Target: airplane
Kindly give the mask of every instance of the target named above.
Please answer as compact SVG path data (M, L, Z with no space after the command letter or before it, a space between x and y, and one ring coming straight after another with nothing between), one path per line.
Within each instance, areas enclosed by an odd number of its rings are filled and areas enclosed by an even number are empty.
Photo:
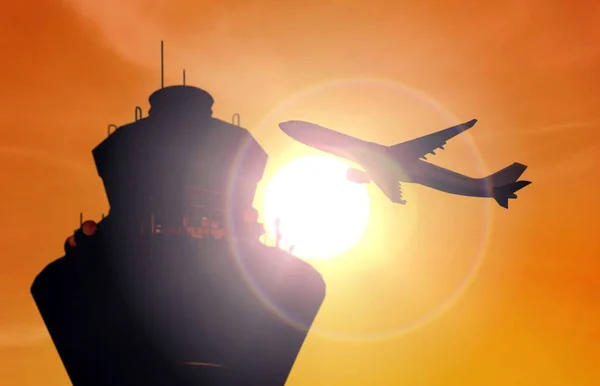
M474 197L491 197L502 207L508 209L509 199L517 198L516 192L529 185L531 181L518 180L527 168L526 165L516 162L486 177L480 178L469 177L427 162L426 156L430 154L435 155L436 149L443 149L448 140L473 127L478 121L475 119L411 140L388 146L362 140L313 123L295 120L279 123L281 130L293 139L311 147L351 161L361 166L364 171L349 167L346 174L347 180L360 184L374 182L392 202L405 205L401 190L401 183L415 183L451 194Z

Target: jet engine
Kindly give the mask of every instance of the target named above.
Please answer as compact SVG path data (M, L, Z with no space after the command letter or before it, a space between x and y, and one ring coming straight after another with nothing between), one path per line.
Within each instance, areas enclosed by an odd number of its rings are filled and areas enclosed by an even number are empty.
M360 184L369 183L371 180L369 176L366 172L356 169L352 168L348 168L346 175L347 180L351 181L352 182Z

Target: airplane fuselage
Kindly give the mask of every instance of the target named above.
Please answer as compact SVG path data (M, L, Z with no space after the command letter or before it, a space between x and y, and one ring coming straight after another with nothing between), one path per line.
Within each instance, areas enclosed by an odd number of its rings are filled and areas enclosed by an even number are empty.
M409 180L405 181L419 184L441 191L452 194L477 197L487 197L491 196L491 189L485 178L473 178L433 164L419 159L405 166L410 176Z
M385 157L391 167L389 169L398 182L419 184L430 188L452 194L477 197L487 197L491 196L491 190L486 182L485 178L475 178L467 176L420 159L399 159L390 154ZM381 154L387 154L387 147L370 143L365 143L365 145L370 147L374 145L378 148L369 151L363 152L357 156L353 154L346 158L364 167L368 174L375 166L370 162L373 158L372 154L378 152ZM365 152L368 157L364 157Z
M452 194L477 197L491 197L491 191L485 178L473 178L433 164L420 159L403 159L392 154L388 147L375 143L366 141L322 127L316 127L309 129L301 128L283 130L289 135L300 142L317 149L349 160L361 166L370 174L384 166L392 178L399 182L414 183Z

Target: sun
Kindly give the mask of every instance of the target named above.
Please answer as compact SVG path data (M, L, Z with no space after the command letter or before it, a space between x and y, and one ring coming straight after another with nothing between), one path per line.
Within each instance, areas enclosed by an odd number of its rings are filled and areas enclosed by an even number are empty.
M294 160L283 166L269 182L266 187L263 206L265 223L268 236L272 243L276 234L276 223L279 218L281 238L280 245L285 248L293 247L293 255L305 258L326 259L334 257L346 251L359 241L367 225L370 212L370 200L365 185L353 183L346 179L347 165L340 160L326 156L305 156Z

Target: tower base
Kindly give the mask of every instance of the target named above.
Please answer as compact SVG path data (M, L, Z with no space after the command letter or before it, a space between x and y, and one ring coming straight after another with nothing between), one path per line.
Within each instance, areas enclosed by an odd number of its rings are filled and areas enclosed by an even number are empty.
M309 264L278 249L267 247L259 243L233 243L223 240L194 239L180 236L129 234L106 218L101 224L87 253L67 254L46 266L32 283L31 292L71 380L74 386L252 385L283 386L311 325L325 297L325 285L320 274Z

